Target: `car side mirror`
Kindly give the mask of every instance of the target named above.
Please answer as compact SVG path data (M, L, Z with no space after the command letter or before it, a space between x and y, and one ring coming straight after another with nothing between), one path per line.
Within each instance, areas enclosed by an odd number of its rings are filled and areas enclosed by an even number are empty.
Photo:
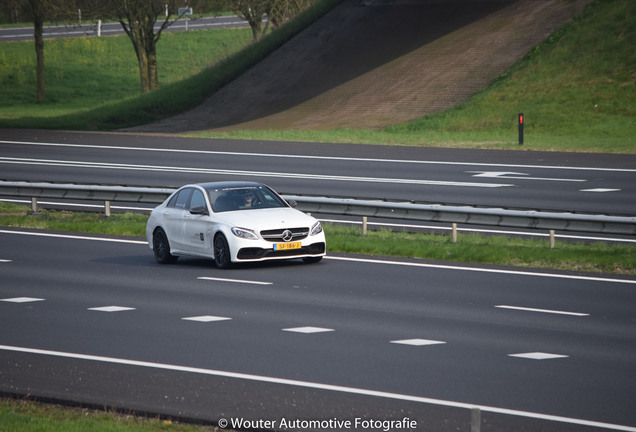
M195 215L207 215L209 214L207 210L204 206L198 206L190 209L190 214Z
M297 202L294 200L290 200L286 202L293 208L295 208L297 206Z

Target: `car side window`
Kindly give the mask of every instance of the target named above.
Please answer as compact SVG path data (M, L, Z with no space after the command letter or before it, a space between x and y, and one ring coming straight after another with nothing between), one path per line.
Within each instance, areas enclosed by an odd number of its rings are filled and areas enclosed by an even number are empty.
M185 209L189 200L193 190L190 188L186 189L184 189L180 191L177 195L175 200L174 201L174 208L179 209ZM170 206L173 200L172 199L168 206Z
M175 193L170 199L166 207L170 208L174 208L175 206L176 201L179 194L180 193Z
M189 210L192 210L193 208L200 207L206 208L206 204L205 199L203 194L200 190L196 189L193 193L190 202Z

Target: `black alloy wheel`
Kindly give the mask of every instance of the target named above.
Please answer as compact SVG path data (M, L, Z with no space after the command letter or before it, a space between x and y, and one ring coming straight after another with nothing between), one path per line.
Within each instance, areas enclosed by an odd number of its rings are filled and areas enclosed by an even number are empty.
M156 261L161 264L167 264L176 262L178 258L170 253L170 247L168 239L164 231L160 227L154 232L153 239L153 250Z
M217 234L214 239L214 259L216 264L219 268L224 269L229 268L231 265L230 251L229 246L225 237L223 234Z

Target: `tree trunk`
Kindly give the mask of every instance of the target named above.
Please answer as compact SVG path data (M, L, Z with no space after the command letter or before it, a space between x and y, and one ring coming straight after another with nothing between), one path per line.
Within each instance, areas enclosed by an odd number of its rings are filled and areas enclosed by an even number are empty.
M165 4L163 1L155 0L153 3L148 0L137 0L137 2L131 2L123 1L118 12L118 17L119 21L132 43L136 53L138 61L141 87L141 91L145 93L153 91L157 89L159 85L156 46L163 30L173 23L166 17L158 31L155 33L154 25L158 16L163 13Z
M137 55L140 75L141 91L145 93L156 90L159 86L158 77L158 72L156 50L156 45L153 38L151 41L146 40L146 46L142 46L143 42L137 39L132 41Z
M35 39L36 61L37 90L36 91L37 101L40 102L44 101L45 97L45 82L44 59L43 33L42 23L38 27L36 24L34 35Z
M261 22L260 20L250 20L249 23L250 26L252 31L253 41L254 43L259 41L262 37Z
M150 91L154 91L159 87L158 76L157 60L156 55L156 50L154 47L153 50L148 53L148 73L150 84Z
M36 97L37 101L40 102L44 101L45 97L45 82L44 59L43 29L44 15L42 5L38 2L32 2L34 29L34 36L36 56L36 78L37 82Z
M137 50L137 55L139 67L141 89L142 93L146 93L151 91L151 82L149 74L149 61L145 52L142 48L141 50Z

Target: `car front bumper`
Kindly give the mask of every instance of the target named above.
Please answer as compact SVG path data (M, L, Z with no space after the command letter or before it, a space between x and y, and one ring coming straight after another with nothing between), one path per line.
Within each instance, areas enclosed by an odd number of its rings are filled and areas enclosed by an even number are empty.
M302 246L298 249L276 250L271 248L251 247L244 247L238 250L235 258L240 261L244 261L270 259L280 259L310 257L324 256L326 251L326 246L325 242L317 242Z

